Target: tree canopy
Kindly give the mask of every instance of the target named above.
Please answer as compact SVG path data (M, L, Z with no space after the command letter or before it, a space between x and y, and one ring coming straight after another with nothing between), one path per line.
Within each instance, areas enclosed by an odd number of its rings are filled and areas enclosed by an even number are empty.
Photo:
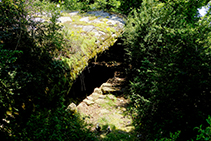
M197 8L198 8L207 3L207 1L184 1L186 0L170 1L143 0L141 8L133 11L128 21L124 35L126 48L128 56L127 60L132 66L132 70L130 70L131 78L131 86L130 90L135 112L138 116L136 115L135 123L139 128L140 133L144 133L145 140L158 139L167 136L171 132L181 131L180 140L187 140L197 133L192 131L194 127L197 126L206 119L209 113L210 106L210 98L209 100L210 90L209 85L211 84L210 73L211 69L210 54L210 16L201 19L196 16Z

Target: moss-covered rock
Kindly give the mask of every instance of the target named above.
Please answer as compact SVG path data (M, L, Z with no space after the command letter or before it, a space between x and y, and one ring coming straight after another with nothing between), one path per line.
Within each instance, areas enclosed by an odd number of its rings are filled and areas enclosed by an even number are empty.
M101 11L92 11L85 13L73 12L67 13L63 12L57 20L60 26L64 26L60 32L64 38L65 43L61 45L62 50L57 50L53 52L49 51L53 54L55 60L59 60L61 61L66 72L64 72L65 76L65 82L69 82L67 87L71 88L73 82L77 77L84 69L88 64L90 59L98 57L96 56L106 50L115 43L118 37L122 34L124 26L124 22L122 18L120 18L116 15ZM43 20L50 23L49 17L45 15L39 15L39 20ZM67 95L69 91L68 89Z
M110 14L106 12L100 11L91 11L93 12L88 12L84 14L78 14L80 13L75 14L67 13L63 13L63 15L67 18L72 20L70 20L66 21L65 18L59 18L64 20L64 22L60 23L64 26L62 33L63 33L65 38L69 41L71 47L71 51L73 51L69 53L72 55L62 55L58 58L67 64L71 71L70 73L71 75L72 80L74 80L80 72L82 72L84 68L88 65L88 61L92 58L96 57L98 53L100 53L106 50L116 42L117 38L123 31L124 23L123 19L119 18L118 16L114 14Z

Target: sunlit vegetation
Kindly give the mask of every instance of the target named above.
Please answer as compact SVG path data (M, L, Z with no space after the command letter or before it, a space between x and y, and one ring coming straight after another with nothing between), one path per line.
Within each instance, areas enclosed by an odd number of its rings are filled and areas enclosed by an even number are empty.
M115 38L111 36L112 32L116 34L117 36L122 32L116 31L113 27L109 27L109 26L106 22L102 23L89 22L89 23L81 21L79 20L83 17L88 15L77 15L75 16L71 16L72 20L71 25L68 21L64 23L64 28L62 31L63 34L65 39L69 42L71 46L72 52L68 53L65 50L65 53L69 55L68 56L64 56L64 55L60 56L60 59L65 61L69 66L73 68L73 71L71 71L71 75L74 80L78 74L86 67L89 59L93 58L99 53L103 51L105 47L112 45L116 40ZM105 35L101 35L99 38L95 37L95 33L93 32L88 32L83 30L81 26L86 26L93 26L96 30L101 31L105 33ZM96 16L90 16L88 20L92 21L98 18ZM103 40L99 42L103 44L102 45L96 44L97 40ZM68 45L64 48L68 49Z
M184 140L211 140L211 125L210 116L211 102L210 95L211 75L211 60L210 49L211 42L210 11L203 17L198 17L197 8L207 4L210 0L95 0L1 0L0 5L0 109L0 137L4 140L81 140L85 141L96 140L159 140L165 141ZM116 31L115 27L109 27L106 19L102 19L102 24L86 23L106 33L107 43L100 39L100 44L96 44L95 32L84 32L81 27L77 29L68 23L57 23L58 16L68 16L67 12L78 11L80 14L72 18L72 22L76 25L86 25L79 20L84 16L84 12L102 10L127 16L127 21L122 39L125 43L121 46L127 51L125 62L130 64L130 68L125 68L130 82L127 92L131 102L127 110L133 118L134 132L128 131L116 130L115 119L111 125L112 132L102 137L97 136L77 113L71 114L66 112L65 97L69 92L73 82L83 69L87 66L89 59L96 57L98 53L104 52L104 47L112 46L117 39L109 35L114 32L119 36L123 31ZM107 130L108 122L104 117L98 120L103 126L103 130ZM102 107L114 107L113 101L107 97L108 104L101 103ZM43 18L45 22L35 22L32 18ZM96 20L97 16L90 16L88 20Z
M206 120L210 112L210 83L211 85L210 73L211 69L210 42L209 38L211 34L210 25L210 15L201 18L197 16L197 8L208 1L193 1L190 3L186 1L180 0L176 2L172 1L166 1L144 0L140 9L134 10L129 17L124 36L128 58L125 59L132 67L129 74L131 83L130 86L130 91L134 116L134 123L138 131L143 134L145 140L158 140L169 136L171 132L176 134L180 133L178 140L185 140L196 139L197 131L193 128L202 124L207 127Z
M59 30L61 27L55 23L57 15L57 13L52 10L52 18L50 18L51 23L36 23L30 19L26 19L27 15L26 11L23 9L27 8L22 2L2 1L0 5L2 19L1 22L1 48L0 53L1 57L0 86L0 102L1 104L0 109L1 113L0 117L1 131L1 138L4 140L68 140L71 138L75 140L79 138L83 140L89 140L94 138L89 131L84 128L85 124L75 116L69 115L64 111L63 98L66 93L67 93L70 79L67 75L67 71L63 62L58 60L53 59L56 53L64 47L65 43L61 33Z

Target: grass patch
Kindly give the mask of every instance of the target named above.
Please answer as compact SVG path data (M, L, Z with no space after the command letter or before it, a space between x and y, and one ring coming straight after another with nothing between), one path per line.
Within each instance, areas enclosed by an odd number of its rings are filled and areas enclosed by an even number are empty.
M115 101L111 100L108 96L107 98L106 96L105 101L104 103L100 103L99 105L104 108L108 109L108 110L114 107L115 105Z

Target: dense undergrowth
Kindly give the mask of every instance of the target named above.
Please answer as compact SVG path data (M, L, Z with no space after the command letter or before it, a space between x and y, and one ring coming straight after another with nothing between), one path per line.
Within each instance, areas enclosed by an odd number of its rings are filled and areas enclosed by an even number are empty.
M196 16L197 8L208 1L191 1L190 3L182 0L176 2L170 1L163 2L152 0L144 0L141 7L133 12L129 17L124 36L125 38L125 42L128 58L125 59L133 66L130 72L131 79L130 90L133 107L134 118L134 123L138 131L143 134L145 140L157 140L168 136L170 132L178 134L180 132L178 140L196 139L197 131L193 128L202 124L206 126L206 119L210 113L211 102L210 95L210 86L211 82L210 75L211 68L210 39L211 32L210 27L210 14L202 18ZM211 135L208 131L207 136Z
M64 100L62 100L69 90L71 79L66 72L70 71L62 61L54 59L56 53L62 49L65 44L64 40L59 31L62 28L55 22L58 15L53 6L51 10L52 16L49 22L34 22L27 14L26 7L23 2L19 1L14 2L6 1L0 2L1 16L1 45L0 56L1 54L0 89L1 96L0 103L0 109L1 113L0 117L1 131L1 138L5 137L5 140L68 140L72 139L91 140L92 138L90 132L84 128L85 124L82 120L75 115L69 115L65 111Z
M56 23L56 19L60 15L62 11L72 11L77 10L81 11L100 10L110 11L128 15L128 20L123 38L125 43L124 45L128 54L126 60L131 66L127 71L130 79L131 111L134 117L134 124L138 133L142 134L141 140L209 140L211 135L210 106L210 83L211 85L210 73L211 69L210 64L210 46L211 42L210 16L209 12L205 17L201 18L196 16L197 12L197 8L207 4L208 0L193 1L181 0L176 1L168 0L142 0L144 1L124 0L67 0L49 1L45 0L27 1L21 1L3 0L0 3L0 76L0 132L0 137L10 140L96 140L93 134L86 128L86 124L81 120L77 114L73 115L65 112L64 99L70 88L71 79L70 70L64 62L55 58L67 45L60 31L62 27ZM49 22L34 22L27 14L35 15L40 12L50 12L52 15Z
M141 4L142 0L49 0L45 0L39 1L41 0L36 0L33 2L36 7L34 7L34 10L38 11L47 10L51 9L52 6L56 6L59 10L64 11L78 11L82 12L91 11L102 10L110 12L113 12L121 14L128 15L134 8L138 8Z

